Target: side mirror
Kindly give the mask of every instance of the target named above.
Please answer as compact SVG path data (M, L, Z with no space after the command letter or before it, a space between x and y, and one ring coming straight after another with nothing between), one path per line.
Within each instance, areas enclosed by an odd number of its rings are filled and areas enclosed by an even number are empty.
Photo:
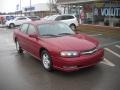
M38 35L36 34L31 34L28 36L34 38L38 39Z

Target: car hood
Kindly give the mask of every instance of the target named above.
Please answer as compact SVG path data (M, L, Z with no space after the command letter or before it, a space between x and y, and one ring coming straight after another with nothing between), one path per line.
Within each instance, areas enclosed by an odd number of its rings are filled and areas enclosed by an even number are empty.
M80 35L75 35L65 36L50 38L44 38L43 41L48 44L52 46L50 47L56 47L60 49L61 50L77 50L81 51L88 50L95 48L98 44L98 41L93 38L92 38L88 36L79 34Z

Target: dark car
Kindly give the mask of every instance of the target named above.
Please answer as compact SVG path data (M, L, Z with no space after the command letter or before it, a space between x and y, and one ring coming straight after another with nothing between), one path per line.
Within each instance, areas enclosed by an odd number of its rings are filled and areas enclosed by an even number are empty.
M78 70L81 68L89 67L95 65L102 60L104 55L104 51L103 49L99 47L99 43L96 39L83 34L77 34L67 25L61 22L51 21L44 22L38 21L33 21L35 22L30 22L22 24L19 29L14 30L14 40L16 44L16 48L19 53L23 53L23 49L24 50L28 52L33 56L42 61L42 64L45 69L49 71L56 69L64 71L73 71Z
M33 21L40 20L40 17L38 16L26 16Z

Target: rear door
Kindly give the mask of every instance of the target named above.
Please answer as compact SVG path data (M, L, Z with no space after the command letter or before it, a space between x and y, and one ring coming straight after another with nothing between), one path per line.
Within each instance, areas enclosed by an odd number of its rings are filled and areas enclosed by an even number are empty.
M22 24L20 27L20 32L18 32L17 36L18 42L19 42L21 47L26 50L27 49L26 42L28 36L27 35L28 24Z
M39 42L39 39L34 38L29 36L29 35L36 34L37 36L37 30L35 26L31 24L29 24L28 31L27 30L27 35L28 35L26 43L27 45L26 44L27 48L28 53L29 52L33 55L37 57L39 57L39 48L40 46L38 42Z

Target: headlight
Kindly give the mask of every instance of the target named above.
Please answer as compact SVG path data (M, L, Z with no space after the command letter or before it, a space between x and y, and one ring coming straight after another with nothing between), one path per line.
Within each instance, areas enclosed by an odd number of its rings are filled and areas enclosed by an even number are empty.
M60 56L65 57L75 57L79 56L79 53L76 51L62 51L61 53L60 51Z

